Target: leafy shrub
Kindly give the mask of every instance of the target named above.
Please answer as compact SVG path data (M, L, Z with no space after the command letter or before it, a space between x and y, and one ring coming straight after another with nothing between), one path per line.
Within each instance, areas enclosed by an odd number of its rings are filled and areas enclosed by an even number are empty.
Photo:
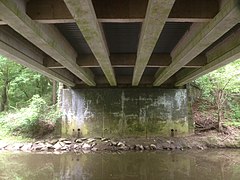
M6 113L2 113L0 117L0 125L1 127L14 135L19 135L19 134L27 136L38 136L43 135L49 132L53 131L56 120L60 117L61 114L57 111L55 106L48 106L45 100L38 95L34 95L29 101L29 106L25 107L27 108L22 108L13 112Z
M235 102L236 103L233 103L230 105L232 113L231 112L231 116L232 120L239 121L240 121L240 104L239 104Z

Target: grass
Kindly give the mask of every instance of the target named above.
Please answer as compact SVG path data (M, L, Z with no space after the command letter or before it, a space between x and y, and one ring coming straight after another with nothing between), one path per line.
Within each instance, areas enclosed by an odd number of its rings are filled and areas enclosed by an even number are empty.
M15 142L29 142L33 140L32 138L29 138L25 136L19 135L16 136L10 133L9 132L7 129L1 126L0 127L0 141Z

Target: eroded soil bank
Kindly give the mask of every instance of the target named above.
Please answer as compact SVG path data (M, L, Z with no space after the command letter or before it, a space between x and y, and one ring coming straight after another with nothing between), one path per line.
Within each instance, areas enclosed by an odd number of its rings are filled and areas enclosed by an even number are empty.
M1 140L0 143L0 151L15 151L34 152L38 151L45 152L53 152L57 153L66 152L85 152L118 151L143 151L166 150L177 150L181 151L189 149L198 149L203 150L209 148L240 148L240 130L237 128L233 128L227 131L231 133L219 133L215 130L201 133L185 137L177 137L165 138L161 137L149 138L123 138L113 139L100 137L86 138L55 138L33 141L35 142L28 142L24 143L16 142L8 142Z

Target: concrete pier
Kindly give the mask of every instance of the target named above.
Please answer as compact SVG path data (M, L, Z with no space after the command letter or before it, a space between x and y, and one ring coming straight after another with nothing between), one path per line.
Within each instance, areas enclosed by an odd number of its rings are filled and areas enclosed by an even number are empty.
M76 136L79 131L81 136L88 137L98 136L111 137L139 137L164 136L170 136L174 133L174 136L181 136L189 133L189 123L188 110L187 89L173 89L125 88L112 89L106 88L99 88L97 89L81 89L75 90L67 89L63 89L62 94L62 109L63 113L62 134L68 136Z

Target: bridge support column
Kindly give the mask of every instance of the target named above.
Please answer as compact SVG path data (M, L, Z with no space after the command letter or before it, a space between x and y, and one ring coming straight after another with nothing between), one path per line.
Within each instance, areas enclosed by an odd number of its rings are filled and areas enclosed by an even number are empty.
M100 136L109 137L139 137L170 136L174 130L174 136L183 136L192 132L192 121L189 115L189 106L186 89L170 89L148 88L124 88L120 89L110 88L90 88L86 89L63 89L62 94L62 109L63 113L62 126L62 136L76 136L78 135L86 137Z

